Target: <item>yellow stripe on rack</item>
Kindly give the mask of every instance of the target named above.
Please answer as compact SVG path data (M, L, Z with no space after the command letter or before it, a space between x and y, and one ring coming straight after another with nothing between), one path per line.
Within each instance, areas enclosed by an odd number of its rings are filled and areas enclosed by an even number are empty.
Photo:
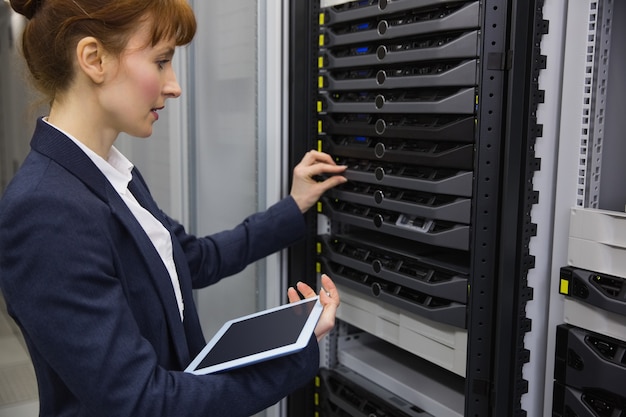
M569 295L569 281L565 279L561 279L560 282L560 286L559 290L560 294Z
M319 25L324 25L325 23L325 13L321 12L323 13L320 13L319 18Z

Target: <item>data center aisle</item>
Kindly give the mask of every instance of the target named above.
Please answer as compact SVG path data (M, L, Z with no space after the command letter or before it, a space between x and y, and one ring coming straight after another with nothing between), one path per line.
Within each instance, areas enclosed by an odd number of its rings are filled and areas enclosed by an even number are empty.
M38 397L35 373L22 337L16 325L8 315L4 299L0 293L0 417L36 417L38 413Z

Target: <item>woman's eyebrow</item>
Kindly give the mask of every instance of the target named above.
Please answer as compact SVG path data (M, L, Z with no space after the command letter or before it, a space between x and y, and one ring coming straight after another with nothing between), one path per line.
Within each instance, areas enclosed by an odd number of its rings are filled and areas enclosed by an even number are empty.
M170 57L172 57L175 53L175 48L171 47L164 47L156 50L156 53L159 55Z

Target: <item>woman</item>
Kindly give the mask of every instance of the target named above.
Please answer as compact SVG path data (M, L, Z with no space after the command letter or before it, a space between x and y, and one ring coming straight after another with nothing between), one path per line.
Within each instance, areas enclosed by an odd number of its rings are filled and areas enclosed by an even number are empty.
M182 226L162 212L154 202L141 175L113 145L120 132L147 138L167 99L182 94L170 62L176 47L191 42L197 25L192 11L185 0L11 0L11 6L29 19L23 38L24 54L36 85L51 101L49 116L39 120L31 142L31 151L0 202L0 283L10 313L23 331L37 375L40 398L40 416L175 416L248 416L271 405L316 375L320 353L314 336L303 352L222 374L198 376L181 372L205 344L192 297L192 288L204 287L239 271L251 263L304 237L303 215L328 188L346 181L341 174L345 168L336 165L328 155L311 150L295 168L291 195L262 213L250 216L234 229L200 239L186 233ZM320 299L325 308L314 334L320 339L332 328L340 298L331 279L323 276ZM296 288L305 298L316 293L303 283ZM289 301L300 299L296 289L289 288ZM325 174L329 179L318 183L311 178Z

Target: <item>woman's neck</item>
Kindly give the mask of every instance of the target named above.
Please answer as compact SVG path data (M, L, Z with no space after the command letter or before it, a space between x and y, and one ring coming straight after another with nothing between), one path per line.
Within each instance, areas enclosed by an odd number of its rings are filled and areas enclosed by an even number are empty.
M50 123L70 134L104 159L107 159L110 150L117 137L118 133L107 127L103 121L102 116L98 116L99 112L93 111L94 105L87 100L78 99L70 97L65 97L62 99L53 101L48 119Z

